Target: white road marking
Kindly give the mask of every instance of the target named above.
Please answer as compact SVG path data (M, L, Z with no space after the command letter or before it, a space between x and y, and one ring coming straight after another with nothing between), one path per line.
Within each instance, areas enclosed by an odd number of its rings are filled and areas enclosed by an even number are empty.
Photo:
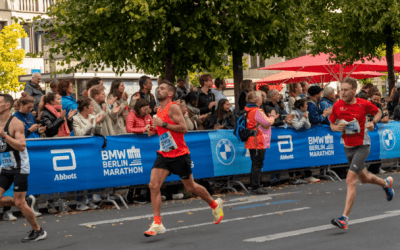
M251 196L246 196L229 200L230 202L234 202L236 203L234 203L224 204L224 207L230 206L234 206L257 202L271 200L273 196L278 196L299 193L301 193L301 191L298 192L293 192L273 194L269 195ZM147 215L128 217L123 218L106 220L94 222L79 224L81 226L87 226L87 225L91 226L104 224L117 223L125 221L129 221L142 219L146 219L150 217L153 217L153 214L147 214ZM162 216L179 214L184 213L198 211L211 209L208 206L206 207L201 207L181 210L169 212L162 213ZM235 201L241 201L239 202L235 202Z
M241 217L230 219L223 220L219 223L224 223L241 220L248 219L256 218L266 216L280 214L284 213L300 211L308 209L310 209L310 207L301 207L303 208L299 208L281 211L274 212L262 214L254 215L253 216ZM165 231L176 231L181 229L185 229L203 226L209 225L213 225L215 223L211 222L206 222L208 223L204 223L187 226L180 227L168 229Z
M338 228L337 227L330 224L326 225L314 227L303 229L280 233L264 236L252 238L244 240L244 241L249 242L261 242L270 241L283 238L305 234L334 228ZM393 217L398 216L400 215L400 210L395 210L397 211L390 211L385 213L385 214L374 216L358 219L349 221L349 225L351 225L377 220Z

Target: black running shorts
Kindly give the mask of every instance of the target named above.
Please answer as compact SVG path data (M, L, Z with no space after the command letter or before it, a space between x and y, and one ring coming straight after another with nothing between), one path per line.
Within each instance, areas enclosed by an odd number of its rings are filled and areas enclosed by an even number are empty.
M190 154L186 154L178 157L172 158L168 158L163 156L159 153L157 153L157 157L155 162L153 166L153 168L157 168L169 170L172 174L178 175L181 179L189 179L191 174L192 174L191 167L191 161Z
M9 172L7 172L3 170L0 174L0 188L3 188L6 192L11 186L13 182L14 184L14 192L27 192L28 186L28 174L24 174Z

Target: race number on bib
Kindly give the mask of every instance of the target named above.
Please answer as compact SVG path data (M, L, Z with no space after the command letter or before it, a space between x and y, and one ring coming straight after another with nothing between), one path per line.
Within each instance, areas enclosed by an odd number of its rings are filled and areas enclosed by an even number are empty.
M346 123L345 129L344 130L344 134L346 134L348 135L360 133L360 127L359 122L355 119L351 120L353 121L347 122L344 120L339 121L342 122Z
M4 153L0 153L1 164L1 168L12 168L14 165L14 163L10 154L10 152L6 152Z
M160 151L164 152L168 152L170 151L178 148L174 139L169 131L161 135L160 136Z

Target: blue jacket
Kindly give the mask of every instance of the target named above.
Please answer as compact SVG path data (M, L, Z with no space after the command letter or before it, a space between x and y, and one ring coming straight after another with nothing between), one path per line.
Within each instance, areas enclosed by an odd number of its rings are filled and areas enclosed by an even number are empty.
M321 114L323 114L324 109L321 108L320 103L319 101L317 104L317 102L310 98L307 98L308 107L309 117L311 124L322 124L320 123L326 124L330 124L328 117L325 117Z
M328 99L324 97L323 96L320 102L320 106L322 110L329 109L327 108L332 108L333 106L333 102L332 102Z
M13 116L14 116L23 122L25 126L25 137L28 138L40 138L40 136L38 132L37 131L31 132L30 133L29 129L32 125L36 124L36 120L32 113L25 114L18 111L16 111Z
M62 96L62 109L65 110L66 110L66 116L68 119L68 114L70 110L75 110L77 111L76 114L78 113L78 105L76 100L72 96L68 96L64 95L66 96ZM71 130L70 136L74 136L74 132Z

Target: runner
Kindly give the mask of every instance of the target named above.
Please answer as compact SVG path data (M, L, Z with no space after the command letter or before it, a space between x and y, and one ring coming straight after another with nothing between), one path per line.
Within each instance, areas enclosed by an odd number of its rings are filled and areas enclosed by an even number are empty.
M210 205L214 218L214 224L220 223L223 218L223 202L220 198L215 201L210 195L204 187L194 182L191 167L191 160L189 150L184 140L184 135L187 131L187 127L185 121L178 104L172 101L176 91L176 87L167 80L163 80L160 84L157 91L157 98L160 102L160 107L153 121L160 139L160 150L157 151L157 157L152 170L149 186L151 193L151 199L154 217L154 221L148 231L144 232L144 236L148 237L163 233L165 233L166 230L161 221L161 196L160 189L166 178L172 173L180 176L182 182L188 191L197 195Z
M336 226L342 229L348 229L349 214L354 202L356 194L356 182L358 177L362 183L368 183L382 186L386 194L387 200L391 201L395 193L392 188L393 178L389 177L383 180L372 174L369 174L365 168L365 162L370 152L370 147L371 141L369 137L367 129L372 132L375 125L380 119L382 115L381 111L369 101L360 98L356 98L357 82L354 78L349 77L344 79L341 85L342 99L335 103L330 118L332 131L338 131L342 132L342 137L344 141L344 148L350 167L346 177L347 189L347 194L345 207L343 215L337 219L332 219L331 223ZM370 114L374 116L373 121L366 124L366 115Z
M10 111L13 106L13 98L7 94L0 94L0 156L1 162L0 185L0 206L16 206L28 221L32 227L32 230L27 237L22 240L24 242L37 241L46 238L47 233L38 225L34 213L25 200L28 187L28 177L30 170L29 159L26 144L23 123L17 118L11 116ZM5 192L9 189L13 182L14 184L14 197L3 196Z

